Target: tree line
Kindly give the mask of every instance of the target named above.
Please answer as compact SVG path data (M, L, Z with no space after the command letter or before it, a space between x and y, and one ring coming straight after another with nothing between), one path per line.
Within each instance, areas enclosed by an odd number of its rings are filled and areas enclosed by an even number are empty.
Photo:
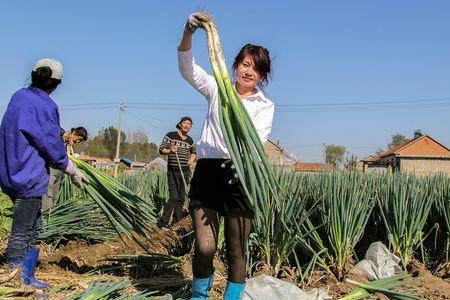
M159 156L158 150L158 146L154 143L149 142L148 136L142 130L137 130L127 134L122 131L121 135L120 158L126 157L133 161L148 162ZM85 142L75 145L74 150L78 153L84 153L90 156L114 159L116 151L116 147L118 134L118 130L111 126L99 130L99 131L95 136L91 137Z

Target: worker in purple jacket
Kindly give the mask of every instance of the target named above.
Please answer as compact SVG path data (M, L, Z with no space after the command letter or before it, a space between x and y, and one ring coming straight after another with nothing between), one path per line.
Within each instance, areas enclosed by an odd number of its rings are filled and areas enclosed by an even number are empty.
M35 244L42 227L41 207L42 197L46 193L49 180L49 165L70 175L72 181L77 187L82 188L85 179L68 158L65 145L60 136L60 125L58 107L49 95L58 87L62 80L63 68L60 62L54 59L40 59L35 65L31 73L31 85L16 92L11 99L2 120L0 131L0 189L11 198L14 203L14 214L11 234L9 238L7 252L8 262L11 268L17 268L21 270L23 283L43 290L49 286L34 277L39 251Z

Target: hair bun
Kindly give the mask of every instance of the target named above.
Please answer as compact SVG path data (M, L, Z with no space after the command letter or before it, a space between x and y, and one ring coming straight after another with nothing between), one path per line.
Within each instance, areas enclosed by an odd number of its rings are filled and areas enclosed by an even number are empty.
M47 80L51 78L52 74L52 70L48 67L44 66L46 67L40 67L35 71L34 71L37 76L43 79Z
M50 67L45 66L41 67L40 67L35 70L31 72L31 81L32 85L45 91L53 91L61 82L61 80L52 78L52 71Z

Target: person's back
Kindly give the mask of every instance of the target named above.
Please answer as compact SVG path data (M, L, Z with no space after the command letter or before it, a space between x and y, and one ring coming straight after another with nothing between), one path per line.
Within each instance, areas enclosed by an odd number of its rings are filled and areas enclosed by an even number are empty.
M45 153L39 153L37 149L43 143L53 143L47 148L51 148L58 154L58 158L54 163L62 165L67 163L67 159L62 141L47 139L48 135L55 131L55 127L59 128L58 124L48 121L56 119L59 123L59 117L56 104L45 92L37 88L30 86L31 87L21 89L14 94L3 117L0 129L0 184L4 192L12 197L31 197L44 194L45 192L49 174L46 167ZM36 131L39 127L41 132ZM45 121L45 124L39 124Z
M46 193L49 176L48 169L50 165L70 175L71 179L75 186L82 188L85 178L69 159L66 153L64 144L60 136L60 130L58 108L55 102L49 96L61 83L63 69L61 63L54 59L45 58L37 61L31 73L31 85L16 92L11 99L0 126L0 188L10 197L14 204L14 212L11 232L8 240L7 255L8 265L11 270L18 269L23 285L30 285L38 289L45 289L49 285L36 279L34 275L39 255L39 249L37 245L38 237L43 227L43 222L41 212L42 196Z

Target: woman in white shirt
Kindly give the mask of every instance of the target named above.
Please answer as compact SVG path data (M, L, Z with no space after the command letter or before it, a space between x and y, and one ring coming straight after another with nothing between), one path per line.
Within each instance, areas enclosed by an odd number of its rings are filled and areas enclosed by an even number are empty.
M209 292L212 286L214 273L213 260L217 246L217 239L221 217L225 218L225 236L228 267L228 280L224 299L240 299L244 292L246 271L245 264L245 255L247 242L251 229L254 211L239 181L233 185L228 183L233 176L233 172L230 167L224 168L220 167L230 158L228 150L220 127L218 89L215 79L196 64L191 51L192 35L199 26L195 13L189 16L178 51L178 60L180 73L188 82L204 96L208 104L208 112L204 123L201 137L197 144L197 164L191 183L189 208L193 222L195 237L195 250L193 260L193 270L192 299L209 299ZM247 44L241 50L236 57L233 64L233 70L236 91L248 112L263 143L267 141L272 125L274 110L274 104L263 94L261 87L268 85L268 77L271 67L269 52L264 47Z

